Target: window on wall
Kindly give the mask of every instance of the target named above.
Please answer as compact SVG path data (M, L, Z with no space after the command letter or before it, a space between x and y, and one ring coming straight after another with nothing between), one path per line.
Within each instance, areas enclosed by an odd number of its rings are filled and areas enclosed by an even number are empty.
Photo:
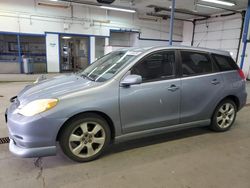
M18 57L19 59L18 52L18 47L17 36L15 35L7 35L3 34L1 35L0 36L0 62L8 63L9 62L18 62Z
M213 72L213 66L208 54L201 53L197 52L181 51L182 63L182 72L183 76L189 76L196 75L205 74Z
M175 55L174 51L166 51L164 52L157 52L145 58L134 66L131 70L131 74L135 74L143 76L142 77L143 82L147 82L172 78L175 74L174 68L175 60Z
M30 63L32 63L32 72L37 73L41 73L46 72L46 47L45 36L31 36L21 35L20 37L20 41L21 57L23 61L25 58L29 60Z

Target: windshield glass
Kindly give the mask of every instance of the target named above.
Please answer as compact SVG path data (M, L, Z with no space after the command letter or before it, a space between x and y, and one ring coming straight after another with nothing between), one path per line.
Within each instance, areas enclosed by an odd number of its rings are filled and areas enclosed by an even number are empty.
M99 82L103 82L110 79L111 78L118 72L119 72L121 68L130 62L134 59L140 54L143 53L140 51L116 51L108 54L97 60L83 71L79 73L81 74L80 75L89 79L90 80Z

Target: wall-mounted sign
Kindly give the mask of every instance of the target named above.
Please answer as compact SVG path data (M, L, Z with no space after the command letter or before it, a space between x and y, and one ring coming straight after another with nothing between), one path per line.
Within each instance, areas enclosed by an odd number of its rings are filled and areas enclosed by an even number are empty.
M55 47L56 45L57 44L52 42L48 44L51 46L49 47Z

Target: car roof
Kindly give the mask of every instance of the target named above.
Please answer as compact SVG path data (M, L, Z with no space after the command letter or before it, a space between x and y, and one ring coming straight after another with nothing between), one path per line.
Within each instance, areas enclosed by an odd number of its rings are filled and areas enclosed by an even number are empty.
M121 49L118 51L129 51L146 52L144 53L149 52L160 50L167 50L171 49L175 50L179 49L180 50L184 50L197 51L211 53L227 56L231 56L229 52L227 51L220 50L214 49L204 48L198 47L194 47L178 45L179 46L176 45L172 46L155 46L142 48L134 47Z

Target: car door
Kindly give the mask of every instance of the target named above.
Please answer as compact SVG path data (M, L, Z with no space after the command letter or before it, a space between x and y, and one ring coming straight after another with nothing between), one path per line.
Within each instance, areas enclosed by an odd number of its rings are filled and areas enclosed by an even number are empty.
M168 126L179 123L180 90L180 78L176 78L175 51L158 51L146 56L132 67L129 74L136 74L142 76L142 83L137 85L132 85L129 87L120 87L120 113L123 132L126 133L156 128L164 126Z
M181 63L181 70L182 74L181 83L181 110L180 108L181 123L185 123L190 122L210 119L213 112L215 106L222 91L223 83L222 77L220 73L216 72L216 66L212 60L209 53L206 53L194 51L180 51Z

